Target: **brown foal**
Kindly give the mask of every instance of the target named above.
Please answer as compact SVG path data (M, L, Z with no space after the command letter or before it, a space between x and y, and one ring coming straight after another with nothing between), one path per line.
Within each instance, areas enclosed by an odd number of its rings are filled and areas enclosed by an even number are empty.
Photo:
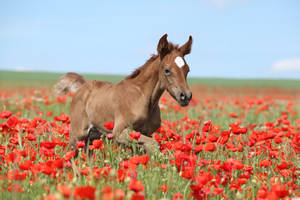
M95 81L86 82L83 77L75 73L68 73L62 77L55 87L56 94L64 94L70 91L75 93L71 103L70 117L71 121L70 128L70 145L75 151L77 141L84 140L88 142L91 128L98 130L99 134L106 134L112 132L103 127L106 122L114 121L114 127L112 131L115 141L119 144L128 144L128 127L142 133L137 143L142 146L147 152L151 152L155 143L150 135L159 128L161 123L159 100L165 90L182 106L187 106L192 98L192 93L187 85L186 78L189 71L189 67L183 57L191 52L192 40L191 35L188 41L182 46L175 45L167 41L167 33L159 41L157 48L158 54L153 56L142 66L138 68L131 74L119 83L115 84L109 82Z

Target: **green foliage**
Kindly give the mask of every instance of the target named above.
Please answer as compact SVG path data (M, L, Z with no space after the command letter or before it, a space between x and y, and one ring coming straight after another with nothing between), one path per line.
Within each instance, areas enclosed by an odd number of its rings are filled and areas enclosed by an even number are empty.
M278 79L236 79L214 78L207 78L193 77L189 77L188 80L189 84L194 85L216 86L227 87L271 87L291 89L300 89L300 80ZM36 72L27 72L5 71L0 71L0 88L16 88L45 87L50 87L64 74L62 73ZM125 75L118 75L96 74L81 74L88 80L95 80L108 81L116 83L124 79Z

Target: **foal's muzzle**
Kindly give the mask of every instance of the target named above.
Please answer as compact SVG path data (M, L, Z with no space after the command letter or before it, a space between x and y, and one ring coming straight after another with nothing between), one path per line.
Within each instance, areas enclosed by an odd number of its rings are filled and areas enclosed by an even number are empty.
M192 92L188 91L189 92L185 92L181 91L178 96L177 99L177 100L181 107L182 106L187 106L189 103L192 97Z

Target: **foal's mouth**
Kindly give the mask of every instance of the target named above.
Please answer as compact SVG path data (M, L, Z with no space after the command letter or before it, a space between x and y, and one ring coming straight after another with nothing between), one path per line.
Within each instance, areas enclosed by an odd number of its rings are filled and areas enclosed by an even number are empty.
M179 101L177 102L181 105L179 106L185 107L189 105L190 100L186 101Z
M176 99L177 101L180 105L181 106L183 107L188 106L190 101L192 97L192 93L190 91L188 94L184 92L180 92L179 96L178 94Z

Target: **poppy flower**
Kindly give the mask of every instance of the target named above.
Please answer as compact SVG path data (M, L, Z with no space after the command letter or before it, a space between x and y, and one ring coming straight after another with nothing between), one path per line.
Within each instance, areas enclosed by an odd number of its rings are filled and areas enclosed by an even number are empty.
M204 151L208 152L212 152L215 151L216 147L217 146L213 143L207 143L204 147Z
M128 188L130 190L132 190L136 192L137 194L137 192L141 192L144 191L144 186L141 181L137 180L131 180L129 185Z
M94 200L95 198L95 191L96 191L95 187L91 186L79 186L74 188L74 198L75 200L84 199Z
M19 121L17 117L13 116L12 116L6 121L8 122L6 122L8 127L11 128L15 128Z
M8 191L11 192L17 192L24 193L24 191L21 186L20 184L15 184L13 185L8 187Z
M186 179L190 179L194 178L194 168L192 167L184 167L184 168L180 173L181 177L185 178Z
M104 127L109 130L113 130L114 126L114 122L112 121L106 123L105 122Z
M239 116L235 113L230 113L229 116L233 118L237 118Z
M41 142L40 145L42 147L44 147L48 149L52 149L55 148L56 144L57 146L57 143L49 141L43 141L45 142Z
M16 169L13 170L10 170L8 173L8 179L11 180L25 180L27 175L29 174L25 171L26 172L21 172Z
M146 155L139 156L139 163L144 165L148 165L147 164L149 161L149 155L146 154Z
M172 199L173 200L182 200L184 196L180 193L175 193Z
M58 96L56 99L57 104L58 103L65 104L65 103L67 99L67 97L65 96Z
M140 132L131 132L130 135L129 139L132 140L138 140L140 138L141 134Z
M94 140L93 141L92 149L98 149L103 150L104 149L103 142L102 140L96 140L98 139Z
M125 192L124 191L120 189L116 189L114 190L109 186L105 186L101 189L100 194L100 199L105 200L123 200L125 196Z
M2 111L0 114L0 118L3 119L10 117L13 113L14 112L8 111Z
M206 184L212 179L212 175L209 173L202 173L204 174L199 173L195 179L196 179L196 183L201 186Z
M269 160L265 159L260 162L260 167L268 167L272 165L272 162Z
M51 116L53 115L53 111L48 111L47 110L46 115L50 117Z
M77 141L76 146L77 144L77 149L82 148L86 147L85 146L85 142L83 141Z
M163 184L165 185L159 186L158 190L164 193L167 191L167 184Z
M289 195L289 190L282 185L280 184L275 184L277 185L273 185L271 189L271 191L275 193L277 197L282 198L283 198Z
M211 128L212 122L210 121L206 121L205 120L204 125L202 129L203 132L209 132L210 128Z
M258 197L263 199L267 197L268 193L268 191L266 187L265 186L261 186L258 191L257 194Z
M70 159L74 157L76 153L73 151L69 151L71 152L67 152L63 159L66 161L72 160Z
M28 160L24 162L20 164L19 163L19 168L22 170L29 170L32 165L32 161L30 160Z
M131 199L132 200L145 200L145 195L139 192L137 193L132 194Z
M70 120L69 116L65 115L66 114L62 114L58 116L57 116L54 117L55 122L56 121L64 122L65 123L69 123L70 121Z
M72 194L72 190L68 187L70 186L64 185L61 185L57 186L57 188L65 198L69 198Z

